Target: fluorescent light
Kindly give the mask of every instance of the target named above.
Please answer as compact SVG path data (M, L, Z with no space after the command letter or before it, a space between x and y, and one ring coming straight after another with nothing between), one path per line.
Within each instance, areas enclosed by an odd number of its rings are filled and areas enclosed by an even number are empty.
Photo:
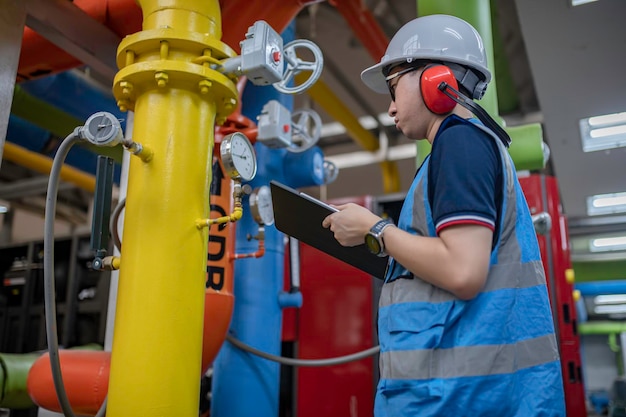
M588 152L616 148L626 146L626 112L617 113L592 117L580 120L579 123L582 141L583 151Z
M626 112L618 113L600 116L591 117L588 119L589 123L592 127L601 126L609 124L621 124L626 123Z
M626 192L616 193L596 195L587 198L587 209L588 215L598 215L619 213L626 212Z
M626 303L626 294L608 294L606 295L599 295L594 298L594 302L596 305L617 304L621 304Z
M571 0L572 7L573 6L578 6L584 4L593 2L598 0Z
M595 306L594 309L594 313L597 314L613 314L626 313L626 305L621 304L623 305L605 305Z
M621 250L626 250L626 236L618 236L616 237L597 238L590 240L590 251L593 252L616 251Z
M8 212L8 207L3 205L0 205L0 214L3 214Z

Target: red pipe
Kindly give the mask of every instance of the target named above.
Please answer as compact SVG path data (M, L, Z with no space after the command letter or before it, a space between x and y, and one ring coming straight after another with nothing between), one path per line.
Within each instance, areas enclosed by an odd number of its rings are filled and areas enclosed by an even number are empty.
M385 53L389 40L376 20L361 0L329 0L329 3L335 7L342 15L375 62L379 62Z
M223 25L223 32L222 41L238 52L239 48L239 42L243 40L249 27L257 20L264 20L280 33L306 4L317 2L314 0L285 0L241 1L223 0L219 2L222 8L222 21L229 23ZM18 81L31 79L81 66L81 62L63 50L51 43L26 26L24 32L18 71ZM129 34L140 31L142 26L142 13L140 8L134 0L74 0L74 4L100 23L109 28L121 38Z
M18 68L18 81L28 80L63 71L80 66L82 63L28 27L25 26ZM110 29L121 38L129 34L141 30L142 20L142 14L141 10L134 0L74 0L74 4L94 19Z

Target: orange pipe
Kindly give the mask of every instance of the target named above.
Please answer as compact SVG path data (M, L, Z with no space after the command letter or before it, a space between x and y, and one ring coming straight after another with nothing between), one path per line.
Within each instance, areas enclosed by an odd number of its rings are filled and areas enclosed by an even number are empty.
M202 365L202 373L206 371L216 356L225 338L230 322L234 305L234 274L233 261L229 255L235 251L235 223L213 224L209 231L206 290L205 297L204 327ZM210 198L210 217L217 217L226 215L232 212L234 208L234 201L232 197L232 180L226 175L225 170L219 159L214 157L212 182Z
M67 70L82 65L77 59L52 43L28 27L25 27L23 35L22 46L18 69L18 81L32 79L46 75ZM141 10L134 0L74 0L74 4L94 19L110 29L121 38L129 34L141 30L142 20L142 14Z
M106 397L109 380L110 352L95 351L61 350L59 354L63 378L69 401L75 413L83 415L95 415ZM29 372L27 380L27 391L34 403L48 410L60 411L61 407L58 402L51 373L49 354L46 353L35 361Z
M367 50L375 62L379 62L385 53L389 40L380 26L367 7L364 5L362 0L329 0L329 3L333 5L343 16L353 31Z

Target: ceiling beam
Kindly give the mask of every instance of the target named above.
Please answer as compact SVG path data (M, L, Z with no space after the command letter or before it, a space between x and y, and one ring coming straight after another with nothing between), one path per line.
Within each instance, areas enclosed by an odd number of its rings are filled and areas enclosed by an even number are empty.
M48 177L41 176L39 177L33 177L5 184L0 184L0 195L3 200L8 201L33 196L42 195L46 193L49 180ZM59 185L59 191L74 188L72 184L62 182Z
M76 58L107 79L112 81L117 71L116 58L117 48L121 40L116 34L69 1L65 0L26 0L26 25L51 42Z

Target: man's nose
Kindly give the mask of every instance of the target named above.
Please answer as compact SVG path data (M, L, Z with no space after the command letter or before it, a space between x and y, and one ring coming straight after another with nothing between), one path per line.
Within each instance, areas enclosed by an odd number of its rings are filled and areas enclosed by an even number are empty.
M388 115L393 118L395 115L397 111L397 109L394 101L391 101L388 110Z

